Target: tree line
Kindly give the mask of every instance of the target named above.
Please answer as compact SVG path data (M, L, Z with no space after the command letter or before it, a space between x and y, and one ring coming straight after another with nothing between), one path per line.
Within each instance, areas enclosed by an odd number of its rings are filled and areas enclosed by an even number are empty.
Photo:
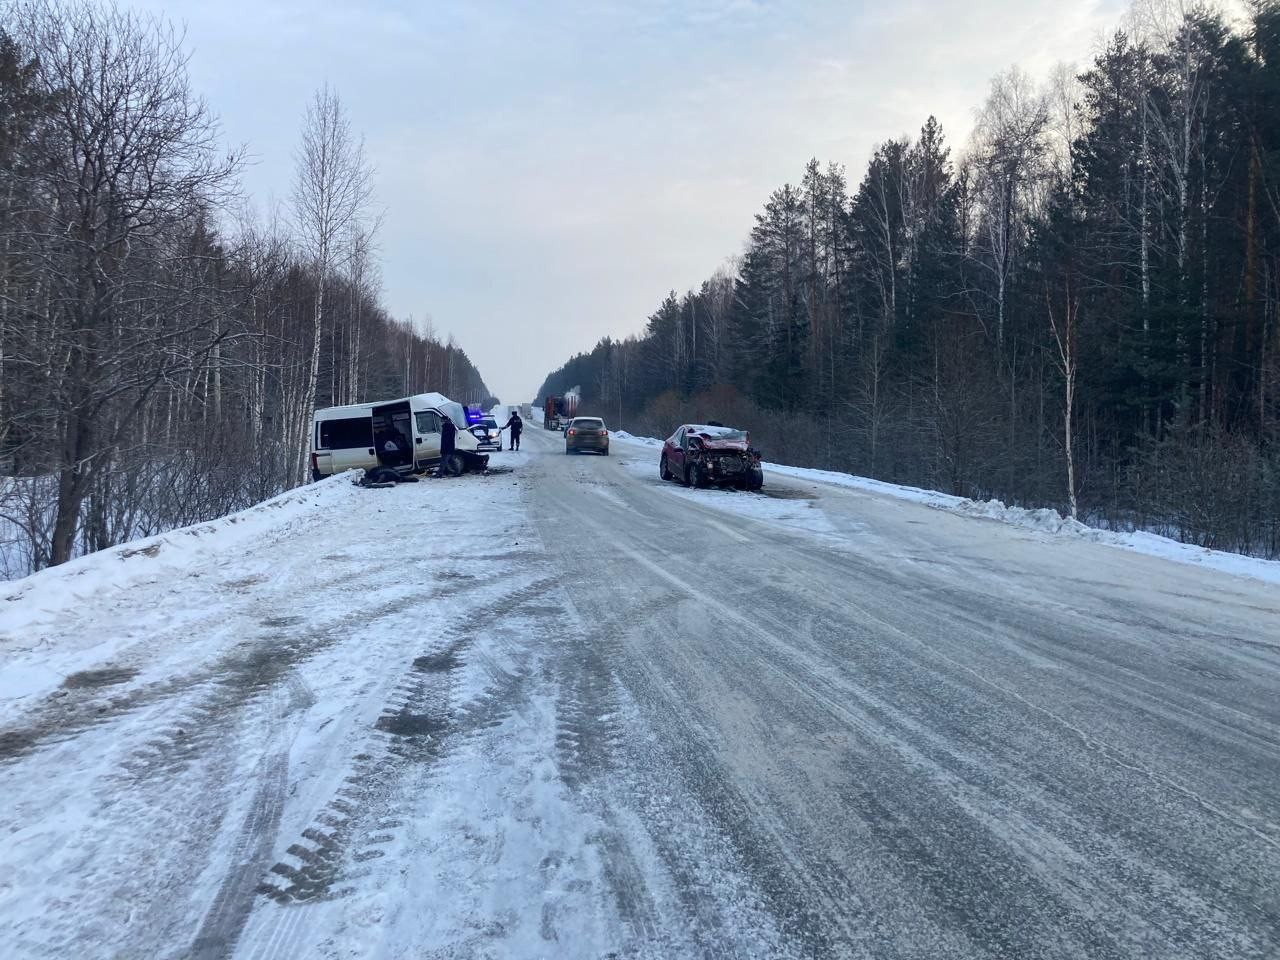
M291 202L263 216L251 212L238 187L243 156L222 146L216 118L189 83L183 36L165 21L115 6L71 0L33 0L6 5L0 25L0 575L15 577L121 541L226 514L304 481L311 412L313 408L433 389L465 402L488 402L490 393L466 353L425 326L392 317L380 303L372 170L338 95L327 87L317 92L303 116Z
M1015 69L996 76L963 153L956 159L932 116L916 135L880 143L855 186L840 165L809 161L799 182L775 190L757 215L743 253L693 291L667 296L636 337L603 340L547 377L541 395L581 385L584 407L635 430L663 435L682 420L715 418L743 424L771 458L1025 505L1052 505L1073 516L1123 529L1151 529L1212 547L1280 557L1280 3L1265 0L1237 25L1212 8L1146 4L1108 39L1084 71L1060 68L1042 83Z

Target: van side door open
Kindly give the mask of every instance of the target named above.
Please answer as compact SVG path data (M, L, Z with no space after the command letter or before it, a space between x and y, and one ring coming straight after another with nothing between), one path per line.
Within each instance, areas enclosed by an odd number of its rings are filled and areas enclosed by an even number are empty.
M414 458L418 469L425 469L427 465L437 463L441 454L441 422L440 415L434 411L416 411L415 415Z
M415 461L413 425L409 402L404 400L372 407L372 422L375 447L379 464L397 469L411 467Z

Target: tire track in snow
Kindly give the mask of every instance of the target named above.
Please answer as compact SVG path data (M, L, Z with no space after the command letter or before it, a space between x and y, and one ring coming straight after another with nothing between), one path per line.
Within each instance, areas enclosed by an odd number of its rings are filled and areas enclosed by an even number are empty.
M610 667L621 658L620 630L624 618L646 624L669 601L667 595L652 597L624 613L613 611L603 619L586 619L573 599L574 585L559 588L568 629L554 667L558 686L556 756L560 778L578 803L603 825L592 839L600 852L605 880L628 934L624 955L645 955L647 948L659 942L664 923L652 885L656 879L651 852L637 849L642 831L624 826L624 813L617 808L618 765L625 734L621 725L618 680ZM556 505L571 516L575 512L566 506L567 492L560 490ZM539 530L539 537L545 544L546 536Z
M685 803L709 804L702 816L670 809L677 782L653 783L653 768L617 766L636 759L615 756L608 765L596 764L601 790L578 773L579 760L571 754L565 758L566 781L580 790L610 828L600 839L609 863L607 876L633 935L632 951L642 956L735 956L737 937L725 938L725 930L735 930L736 912L751 917L751 936L771 944L768 955L858 956L859 932L841 917L840 905L848 894L843 878L813 876L801 855L750 797L741 795L713 762L696 762L690 772L682 760L670 773L691 772L697 781L686 785ZM579 511L582 521L594 530L583 535L624 555L647 582L650 601L628 607L628 616L599 618L599 604L593 605L596 616L575 613L588 640L585 651L574 651L567 660L571 677L577 660L589 661L590 651L604 645L611 663L634 674L625 682L614 673L615 690L631 691L638 672L650 680L652 668L644 666L647 632L664 629L663 609L678 617L677 600L694 595L739 630L762 633L758 625L714 598L699 594L691 580L677 575L650 558L679 553L675 545L662 542L661 524L656 524L652 540L633 530L624 542L592 511ZM736 876L727 880L737 904L708 895L705 856L724 861L726 847ZM701 738L699 721L687 705L669 700L671 691L647 693L666 702L676 728L695 743ZM686 749L684 759L715 756L714 744ZM668 808L676 817L657 830L651 818L658 808ZM622 636L629 623L636 624L636 634L624 645ZM637 876L646 878L643 902L637 895ZM569 681L571 715L577 685ZM602 568L616 564L616 557L597 561ZM623 741L634 749L640 742L632 735ZM742 908L742 899L768 906ZM647 758L671 762L658 751ZM733 827L754 825L746 835Z
M140 711L184 695L206 684L233 663L237 654L233 651L193 673L144 684L121 692L106 684L59 690L34 708L27 722L0 730L0 764L20 758L39 749L68 741L86 730L123 719ZM246 615L276 628L293 625L294 619L273 617L271 611L280 609L282 602L275 597L252 600ZM181 624L184 635L201 635L236 617L223 606L217 615ZM145 641L138 641L122 656L112 662L113 669L138 671L145 663ZM343 570L329 575L321 575L307 587L314 592L330 592L357 577L351 570ZM252 588L267 581L265 577L254 575L224 582L222 586L236 595L252 596ZM360 568L360 578L376 576L390 567L386 562ZM149 752L160 752L166 744L154 743ZM176 736L177 723L164 740Z
M193 703L188 704L150 741L122 764L125 777L135 782L174 774L221 740L221 727L240 707L276 686L289 672L350 637L352 630L372 628L403 611L408 596L419 599L411 584L402 584L408 595L398 593L373 605L358 605L316 633L306 631L243 642L222 658L197 685L205 689ZM431 598L454 597L479 588L482 584L469 578L452 577L432 593ZM261 621L269 629L295 625L294 618L269 617Z
M194 939L190 953L191 960L221 960L230 956L252 909L262 871L271 854L283 810L288 783L288 748L287 743L261 760L253 777L256 787L251 805L232 850L231 869L223 881L209 911L203 919ZM288 716L309 706L312 698L304 682L292 673L281 690L278 686L274 698L276 705L271 720L282 724Z
M495 678L476 699L462 704L457 694L462 674L474 660L488 659L474 650L478 625L468 622L453 630L445 645L416 657L383 710L335 797L331 798L300 839L285 850L290 860L280 860L269 869L273 876L259 884L257 892L286 908L345 894L347 883L358 878L358 865L382 858L407 812L398 801L399 784L407 767L432 767L460 740L502 723L518 706L518 693L528 670L505 671L491 664L485 671ZM505 598L504 609L509 614L532 611L534 618L549 619L556 610L540 603L556 581L550 577L537 580ZM283 942L256 956L272 957L289 946ZM513 644L530 632L506 628Z

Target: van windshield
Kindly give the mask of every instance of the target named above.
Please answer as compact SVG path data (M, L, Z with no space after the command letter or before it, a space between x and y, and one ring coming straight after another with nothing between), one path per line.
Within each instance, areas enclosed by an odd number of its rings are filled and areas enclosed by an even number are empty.
M454 401L449 401L440 405L439 410L450 418L458 429L465 430L469 425L467 421L464 409L461 404Z

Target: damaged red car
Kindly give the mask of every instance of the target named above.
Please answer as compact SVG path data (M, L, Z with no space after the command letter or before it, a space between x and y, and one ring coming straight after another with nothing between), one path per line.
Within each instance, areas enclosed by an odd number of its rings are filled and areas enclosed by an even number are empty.
M664 442L660 463L660 475L663 480L679 480L686 485L695 487L730 486L745 490L760 490L763 485L763 474L759 452L750 446L749 432L716 424L686 424L681 426Z

